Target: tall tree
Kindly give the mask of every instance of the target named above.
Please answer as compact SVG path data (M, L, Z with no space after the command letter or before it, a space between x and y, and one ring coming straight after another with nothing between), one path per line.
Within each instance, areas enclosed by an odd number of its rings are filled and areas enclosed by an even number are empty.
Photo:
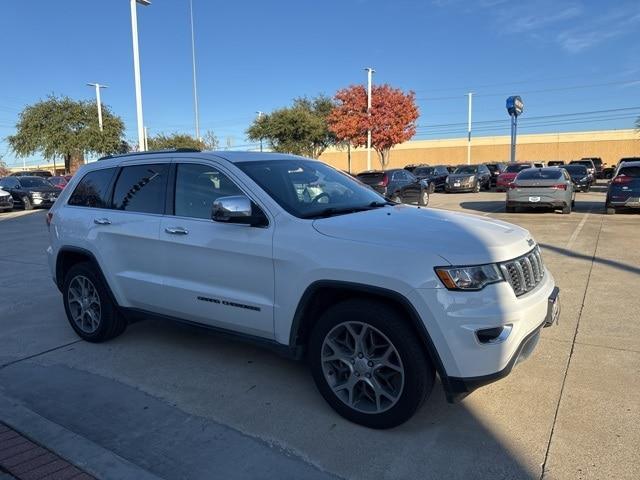
M162 134L162 133L148 139L148 144L149 150L160 150L182 148L188 148L202 150L215 150L218 146L218 140L214 133L208 130L201 139L197 139L188 134L175 133L169 134Z
M332 100L323 95L311 99L307 98L299 98L294 100L293 106L276 110L255 120L247 131L248 138L252 141L267 140L271 148L276 151L296 154L316 158L329 146L335 143L335 134L328 129L327 118L334 106Z
M107 105L102 107L103 131L99 130L97 106L94 102L73 100L68 97L57 97L53 95L44 100L26 107L19 115L16 134L7 137L10 146L17 156L28 156L39 152L47 160L63 158L66 172L74 170L84 162L84 155L89 153L102 154L119 153L125 144L123 138L124 124L120 118L112 113Z
M372 105L370 114L367 113L367 93L365 88L357 84L338 91L335 96L337 103L328 118L329 127L335 134L338 140L348 142L356 147L367 146L367 130L371 128L372 136L372 146L378 154L381 165L383 169L388 165L390 151L393 146L411 139L416 131L416 121L420 113L416 105L414 92L405 93L401 90L385 84L372 87Z

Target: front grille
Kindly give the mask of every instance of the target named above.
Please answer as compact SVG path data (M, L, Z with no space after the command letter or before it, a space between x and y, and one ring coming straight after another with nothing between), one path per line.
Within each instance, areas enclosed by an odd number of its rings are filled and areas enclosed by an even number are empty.
M526 254L510 261L504 262L498 264L505 278L512 287L517 297L522 295L536 288L544 276L544 266L539 247L537 246Z

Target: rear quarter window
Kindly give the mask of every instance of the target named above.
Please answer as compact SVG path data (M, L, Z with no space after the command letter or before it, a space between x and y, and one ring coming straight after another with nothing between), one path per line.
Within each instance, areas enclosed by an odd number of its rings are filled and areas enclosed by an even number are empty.
M113 167L108 169L96 170L88 173L81 179L68 201L68 205L98 208L108 208L108 197L109 193L108 191L116 169Z
M119 210L143 213L160 214L164 212L168 171L168 164L146 164L124 167L121 171L116 182L114 189L112 208Z

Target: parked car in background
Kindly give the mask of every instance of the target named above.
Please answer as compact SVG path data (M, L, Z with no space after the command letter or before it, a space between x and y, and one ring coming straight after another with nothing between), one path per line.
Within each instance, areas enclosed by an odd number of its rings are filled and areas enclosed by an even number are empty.
M496 182L496 191L506 191L510 185L516 177L519 172L525 169L534 167L533 163L528 162L526 163L509 163L506 168L504 172L499 175Z
M603 175L603 162L601 158L597 157L584 157L580 160L590 160L593 162L595 170L594 177L594 179L604 178Z
M457 167L452 165L446 165L446 167L449 172L449 173L453 173Z
M565 165L565 162L562 160L553 160L548 162L547 161L547 166L551 167L554 166L560 166Z
M25 170L26 171L19 171L11 173L10 176L34 176L43 177L47 178L52 177L52 173L46 170L33 170L29 171Z
M534 162L533 164L535 168L542 168L546 167L545 162Z
M629 208L640 209L640 160L638 161L626 161L619 165L617 174L611 181L609 185L605 202L606 212L609 214L615 214L617 209L624 208Z
M14 202L10 192L4 190L4 189L0 188L0 211L5 211L12 210L14 205Z
M499 162L495 163L485 163L486 166L489 170L491 174L491 181L490 183L492 187L496 186L498 176L506 169L506 163Z
M449 174L447 167L443 165L437 165L435 166L419 166L414 169L413 174L419 179L428 182L429 188L429 192L432 193L437 190L444 190L446 179Z
M36 176L24 176L22 177L10 176L0 179L0 187L10 193L13 199L15 204L22 206L26 210L30 210L36 207L51 207L58 197L60 190L49 183L45 178Z
M382 195L394 202L399 203L417 204L423 206L429 205L429 187L428 182L419 180L410 172L404 169L391 169L384 171L370 171L362 172L357 175L357 179L369 186Z
M411 164L404 167L404 169L408 171L413 173L413 172L417 167L422 166L425 164Z
M575 202L575 191L572 180L566 170L555 167L525 169L518 173L514 181L509 187L506 198L506 212L513 213L519 208L541 208L562 209L562 214L569 214Z
M447 176L445 183L445 192L449 193L458 192L478 192L482 189L490 189L491 174L488 168L482 163L477 165L462 165L457 167L455 171Z
M60 190L64 189L68 183L67 177L63 176L52 176L47 179L52 185Z
M584 165L587 169L590 174L595 178L596 170L594 162L590 159L582 159L580 160L573 160L569 163L571 164L576 165Z
M589 174L587 167L583 165L579 164L574 164L570 165L563 165L562 168L568 172L576 190L579 191L588 192L595 180L593 175Z

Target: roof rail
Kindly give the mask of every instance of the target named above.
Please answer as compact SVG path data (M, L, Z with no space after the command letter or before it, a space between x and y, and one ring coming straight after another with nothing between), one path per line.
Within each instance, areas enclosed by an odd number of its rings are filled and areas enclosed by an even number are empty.
M130 152L122 154L112 154L108 155L98 158L98 161L108 159L121 157L128 156L134 156L151 154L166 153L188 153L201 152L201 149L191 148L177 148L173 149L155 150L150 151L134 152Z

